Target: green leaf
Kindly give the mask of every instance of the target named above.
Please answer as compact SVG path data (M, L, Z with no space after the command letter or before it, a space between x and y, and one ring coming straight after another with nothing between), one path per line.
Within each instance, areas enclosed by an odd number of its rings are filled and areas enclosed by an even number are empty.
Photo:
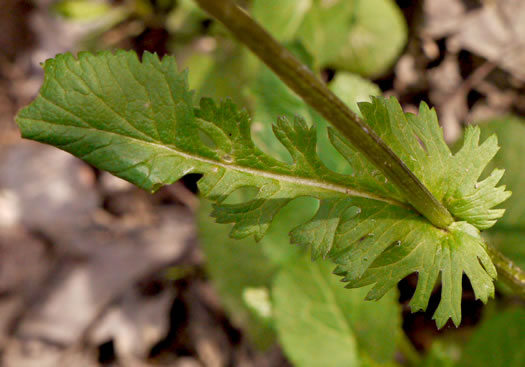
M388 99L374 99L372 103L361 103L360 108L368 124L391 148L397 154L438 200L442 201L457 220L467 222L480 229L490 228L504 214L504 209L491 209L510 197L510 192L504 192L505 187L495 187L505 170L494 169L488 178L480 182L477 181L487 165L499 149L496 136L491 136L479 146L480 130L475 127L468 127L465 132L462 148L453 156L443 138L442 130L439 126L435 112L424 103L420 107L419 115L405 114L394 98Z
M346 41L333 64L336 67L352 72L371 77L383 74L394 64L404 47L407 39L407 26L403 15L394 0L354 0L355 12L352 18L351 27Z
M109 4L102 2L96 2L84 0L62 0L52 6L56 12L64 17L75 20L88 21L104 16L111 11L111 7Z
M449 345L441 340L437 340L433 342L431 347L429 351L427 351L426 355L423 361L421 362L420 367L451 367L455 366L459 355L461 351L459 345L452 343L448 343Z
M314 110L307 105L266 66L262 65L251 87L251 93L255 102L254 107L254 122L253 129L255 142L268 154L291 163L292 159L282 144L275 138L271 125L279 116L303 116L309 125L316 123L318 152L322 162L329 168L341 173L348 173L352 172L347 162L330 142L327 131L328 123ZM381 90L373 83L357 75L339 71L329 85L330 89L340 98L355 112L361 114L356 103L370 100L370 96L376 96L381 94ZM292 43L289 49L306 65L311 65L311 57L300 43Z
M517 159L517 155L521 152L525 138L525 120L514 116L507 116L480 125L482 136L497 134L501 143L501 150L492 162L490 167L505 167L506 173L502 181L514 194L513 199L505 203L506 214L497 224L484 234L492 244L513 260L520 268L525 268L525 193L523 184L525 180L525 164L521 159Z
M259 317L250 309L242 297L251 289L270 289L273 277L276 269L265 255L261 247L251 238L247 238L240 240L233 240L228 238L229 227L215 223L209 216L210 204L205 201L201 201L201 206L198 211L197 220L198 231L200 243L206 257L206 269L210 276L212 282L220 297L221 302L234 324L244 329L255 344L261 348L265 348L272 344L274 338L274 334L269 322Z
M334 62L340 53L352 31L353 23L357 21L358 16L356 12L358 6L358 1L338 1L324 2L320 0L313 0L309 10L305 15L296 35L306 46L315 58L317 62L318 66L325 66Z
M253 0L252 13L254 17L270 31L275 38L281 41L292 41L298 29L301 24L306 13L311 7L312 0Z
M525 350L523 347L525 344L525 310L521 309L516 309L497 314L490 319L485 321L473 334L462 355L461 359L457 365L463 367L521 367L525 365Z
M295 262L298 257L304 256L306 248L298 246L290 246L289 232L312 217L318 209L318 201L310 197L299 197L293 200L280 210L273 220L270 228L262 240L259 242L265 255L269 258L272 263L281 267L285 267L289 264Z
M366 293L365 289L348 291L344 289L330 271L331 267L328 263L320 261L313 263L302 257L282 269L276 277L273 292L275 323L282 345L287 355L295 365L300 367L321 366L359 366L359 350L364 350L377 361L384 362L391 360L395 351L396 335L400 329L400 312L394 291L379 302L365 304L362 299Z
M329 86L332 91L355 112L362 117L358 104L361 102L370 102L372 96L380 96L382 93L381 89L375 84L366 79L359 76L359 75L346 72L338 72L330 83Z
M442 278L441 301L434 315L440 328L450 316L457 326L460 320L461 279L463 272L469 277L477 298L485 302L495 292L491 279L496 276L495 271L479 235L479 230L489 227L504 212L490 208L505 200L511 194L495 186L502 174L502 170L495 170L485 181L476 182L484 168L497 151L496 137L491 137L479 146L479 128L467 128L463 148L453 156L444 141L434 111L422 104L419 115L404 114L395 100L375 99L372 104L360 104L361 110L371 128L379 134L425 185L438 200L442 200L458 221L453 223L445 233L419 217L408 215L402 218L397 215L404 215L391 207L376 208L369 212L366 207L357 205L361 210L359 218L339 226L331 238L326 236L326 226L319 226L319 222L329 218L337 218L336 213L343 214L347 205L341 201L325 202L326 208L322 204L317 216L301 231L307 236L298 240L302 242L320 242L322 251L330 246L335 262L341 264L335 271L350 282L348 286L357 287L376 283L366 298L377 299L401 279L412 272L419 273L418 285L411 301L412 310L425 309L428 302L428 297L438 276ZM344 243L357 237L359 246L334 251L331 241ZM360 270L367 267L366 273ZM334 237L340 233L341 238Z
M253 81L250 86L249 92L254 102L254 112L253 137L258 146L262 148L264 152L284 161L291 163L291 158L284 146L276 139L272 129L272 124L280 116L294 116L298 115L308 118L310 108L273 73L267 66L258 61L258 71ZM307 65L311 64L311 57L300 43L295 42L288 45L288 49L304 63Z
M280 41L301 40L315 58L317 66L334 66L341 69L367 76L376 76L385 72L394 62L405 44L407 36L407 29L404 17L393 0L337 0L333 1L311 0L285 0L255 0L252 11L255 18Z
M401 365L392 360L392 361L385 362L381 362L381 363L377 362L364 353L360 353L360 366L363 367L401 367Z
M491 137L479 146L479 128L466 130L464 147L453 156L445 143L434 111L422 104L419 115L404 114L396 99L373 98L371 103L360 104L363 116L370 125L438 199L442 201L458 220L445 231L435 227L408 205L397 189L342 137L332 130L328 132L332 144L347 160L352 169L350 174L337 173L326 167L317 154L317 131L298 116L292 123L282 116L273 127L277 139L285 146L293 160L292 165L263 153L252 141L250 117L228 100L217 105L211 99L202 99L199 107L194 108L192 94L188 89L185 72L179 74L172 56L162 59L146 52L141 63L133 52L116 53L80 54L76 60L70 53L45 62L45 81L38 98L18 114L17 121L24 137L54 145L149 191L153 191L190 173L204 174L198 185L202 195L216 203L212 214L219 223L234 223L230 235L237 239L252 235L259 241L268 230L275 215L294 198L308 196L319 200L319 210L312 219L291 232L292 242L310 246L313 257L327 257L337 264L336 272L353 288L374 284L366 298L379 299L402 278L414 272L419 273L419 282L411 304L413 310L425 309L438 275L442 280L441 301L434 316L440 328L451 317L456 325L460 323L461 279L463 272L469 277L477 298L485 302L493 293L493 279L496 273L478 231L490 227L504 211L491 208L507 198L511 194L495 186L503 172L495 169L484 181L477 182L484 168L497 151L496 137ZM251 200L235 204L224 201L237 189L254 187L257 193Z
M237 46L233 47L222 47L211 53L195 52L185 60L183 67L186 68L191 67L192 73L189 79L190 86L198 91L196 98L206 97L217 98L221 96L227 96L237 103L244 103L243 88L245 83L248 78L245 62L243 56L244 50Z
M358 172L368 171L374 177L378 172L368 161L359 159L353 159L352 164L348 165L348 160L343 157L331 143L327 128L330 124L312 110L312 118L315 122L318 130L318 148L321 159L330 169L347 174ZM345 72L338 72L333 80L329 83L329 88L356 113L361 116L358 103L371 101L372 96L380 96L382 93L378 86L368 80L363 78L358 75Z

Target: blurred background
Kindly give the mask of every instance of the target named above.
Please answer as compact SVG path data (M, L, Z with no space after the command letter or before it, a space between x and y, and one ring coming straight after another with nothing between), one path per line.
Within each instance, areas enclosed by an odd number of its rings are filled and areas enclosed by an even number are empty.
M217 226L208 217L209 205L198 200L195 174L150 195L59 150L20 139L13 116L36 96L43 80L42 62L60 53L121 48L175 55L180 68L190 68L190 85L200 96L229 97L252 113L258 129L266 130L278 115L311 112L221 26L187 0L0 0L0 354L3 367L93 366L302 366L273 312L279 301L271 286L286 256L277 245L287 243L285 229L258 248L252 239L236 242L227 239L228 226ZM502 149L496 164L507 168L506 182L514 193L502 224L486 236L523 267L524 263L525 202L518 199L522 180L525 102L525 2L518 0L354 0L352 17L340 21L329 9L338 0L298 1L244 0L240 2L279 39L306 61L320 77L352 104L373 94L396 96L407 111L415 112L422 100L436 107L448 143L455 145L467 123L483 123L483 136L497 131ZM360 339L359 326L353 325L361 355L370 354L374 360L410 365L417 365L418 355L437 355L435 365L451 366L467 357L463 347L479 324L507 307L524 305L500 285L495 299L487 307L475 300L468 281L464 281L463 321L460 329L448 326L438 332L431 317L440 295L434 296L426 313L411 314L407 305L418 279L409 275L369 317L372 321L385 314L387 329L371 331L377 339ZM377 358L365 345L386 345L385 333L396 340ZM355 309L369 307L363 300Z

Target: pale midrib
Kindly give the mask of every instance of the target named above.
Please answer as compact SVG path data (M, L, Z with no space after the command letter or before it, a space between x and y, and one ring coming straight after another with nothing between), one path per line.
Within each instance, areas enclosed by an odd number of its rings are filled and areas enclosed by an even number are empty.
M134 138L129 138L144 144L148 144L174 153L183 157L212 165L245 173L295 184L318 188L341 193L351 196L356 196L384 202L411 210L413 209L408 205L392 199L386 198L366 192L353 189L343 186L311 179L302 178L294 176L279 174L233 164L229 164L195 155L175 149L173 147L155 143L142 141Z
M139 144L149 145L162 150L166 150L172 153L183 157L189 159L215 166L221 167L249 174L300 185L307 186L330 191L338 192L347 195L365 198L383 202L410 210L415 210L409 205L396 200L382 197L369 192L357 190L340 185L321 181L293 176L274 173L267 171L226 163L203 157L178 150L173 147L148 141L141 140L130 136L117 133L112 131L96 129L92 127L75 126L67 125L62 125L63 127L87 130L92 130L101 133L119 136L119 137L135 141ZM43 120L37 120L47 123L56 124ZM25 119L34 120L30 118L25 117Z

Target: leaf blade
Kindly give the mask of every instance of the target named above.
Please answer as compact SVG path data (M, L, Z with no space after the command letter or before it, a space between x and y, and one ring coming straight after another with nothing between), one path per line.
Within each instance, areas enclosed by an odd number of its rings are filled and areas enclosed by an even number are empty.
M419 115L405 114L396 100L373 97L371 103L360 103L362 114L369 124L437 198L443 200L460 220L444 230L435 227L408 205L393 184L381 179L366 161L344 138L332 133L331 142L359 171L357 175L338 173L328 168L318 156L317 130L298 116L292 123L283 117L273 127L274 134L294 160L289 164L265 154L252 142L250 117L228 100L217 104L205 97L196 108L187 85L187 74L177 72L174 59L145 53L141 63L133 52L82 54L76 59L69 53L46 62L46 78L39 97L18 115L17 120L25 137L55 145L76 155L99 168L109 171L151 192L191 172L204 174L198 185L204 196L216 202L212 215L221 223L233 223L231 237L240 238L253 235L257 241L265 235L278 212L294 198L307 195L321 201L315 217L292 231L292 242L311 246L313 256L327 257L337 264L337 271L352 288L373 284L367 298L378 299L410 272L418 272L421 278L412 305L414 310L425 309L434 284L439 275L443 278L442 299L435 316L440 327L451 317L456 325L460 323L461 275L464 271L470 278L477 297L484 301L493 294L494 270L478 231L491 225L503 211L491 208L509 197L504 189L496 187L502 171L497 171L484 181L477 181L484 167L497 150L496 139L489 139L480 145L478 129L469 129L463 149L453 156L445 145L434 111L423 104ZM237 190L246 186L256 187L257 193L254 198L238 204L229 204L224 200ZM201 133L213 141L211 145L201 138Z
M360 365L358 351L365 351L378 362L385 362L391 360L395 351L396 333L400 331L400 316L395 294L391 293L378 303L364 305L361 301L366 289L349 291L341 288L339 282L330 273L330 265L326 262L311 263L303 256L281 270L274 281L273 291L275 323L285 350L293 362L299 366L339 366ZM384 334L395 336L385 341ZM317 352L312 354L312 349Z
M478 366L481 367L489 366L494 367L515 367L522 366L525 362L525 352L523 348L525 341L525 311L522 309L511 309L498 314L482 323L480 327L475 330L462 355L458 365L468 367Z

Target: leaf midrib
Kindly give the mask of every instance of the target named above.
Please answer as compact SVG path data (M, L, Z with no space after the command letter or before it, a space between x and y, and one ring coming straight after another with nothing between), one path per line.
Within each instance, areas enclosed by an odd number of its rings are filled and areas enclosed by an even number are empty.
M229 164L189 153L178 149L172 145L166 145L155 142L144 141L127 135L121 134L111 131L98 129L91 127L76 126L72 125L58 124L45 120L22 117L23 119L42 122L54 125L76 129L89 130L100 133L118 136L122 138L134 141L139 144L149 145L161 150L165 150L185 158L216 166L249 174L300 185L313 187L325 190L337 192L350 196L354 196L383 202L409 210L415 210L409 205L393 199L387 198L365 191L358 190L344 186L307 178L275 173L268 171L233 164Z

